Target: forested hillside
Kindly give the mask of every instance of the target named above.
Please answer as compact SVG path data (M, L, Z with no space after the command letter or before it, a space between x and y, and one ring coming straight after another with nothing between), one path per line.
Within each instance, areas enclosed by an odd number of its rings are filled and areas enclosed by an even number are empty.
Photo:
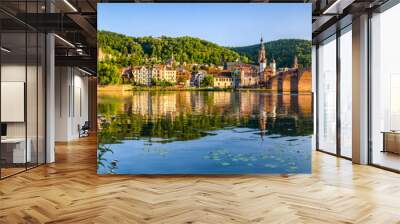
M197 38L189 37L179 37L173 38L163 36L159 38L151 37L143 37L137 38L106 31L99 31L97 35L99 52L99 60L98 67L100 84L117 84L120 80L119 68L133 65L149 65L153 64L164 63L174 55L175 62L191 64L195 64L222 65L222 59L228 62L232 62L238 59L245 63L257 63L259 44L243 47L239 47L231 48L220 46L211 42ZM269 63L274 57L278 68L283 67L292 67L295 55L297 55L300 66L307 67L311 65L311 41L292 39L285 39L265 43Z
M221 65L223 56L227 62L239 59L246 63L257 63L257 57L259 48L259 44L249 46L229 48L220 46L211 42L197 38L189 37L181 37L173 38L163 36L159 38L151 37L143 37L137 38L106 31L98 31L98 45L104 55L108 55L110 60L122 66L145 64L162 63L169 59L174 54L175 60L178 62ZM283 39L265 43L268 60L275 58L278 67L292 67L294 56L297 55L299 64L308 68L311 64L311 41L295 39Z
M273 57L276 61L278 68L283 67L292 67L293 65L295 55L297 55L299 64L304 67L311 67L311 41L296 39L282 39L265 43L265 47L267 52L267 56L269 63ZM258 55L258 51L261 45L257 44L249 46L241 47L235 47L231 49L237 52L241 55L248 57L252 62L256 62Z
M181 62L201 64L208 64L221 65L222 56L228 61L233 61L241 57L240 55L231 49L219 46L218 45L198 38L188 37L181 37L173 38L163 36L159 38L149 37L144 37L136 38L106 31L100 31L98 34L98 45L104 55L109 55L109 59L118 64L123 66L145 64L162 63L171 58L172 54L177 62ZM243 57L240 59L247 62L247 58Z

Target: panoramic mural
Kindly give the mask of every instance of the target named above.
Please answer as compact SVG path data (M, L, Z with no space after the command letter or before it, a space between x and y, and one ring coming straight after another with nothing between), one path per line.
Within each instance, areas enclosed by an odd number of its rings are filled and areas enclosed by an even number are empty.
M98 135L98 174L233 174L256 173L311 173L311 136L313 132L311 61L311 4L115 4L106 3L98 5Z

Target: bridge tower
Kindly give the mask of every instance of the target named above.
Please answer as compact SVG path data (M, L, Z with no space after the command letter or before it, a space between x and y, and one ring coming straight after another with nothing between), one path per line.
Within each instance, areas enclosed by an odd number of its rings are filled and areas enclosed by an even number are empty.
M270 67L272 71L272 76L275 76L276 74L276 62L274 58L273 57L271 64L270 62Z
M298 61L297 54L294 58L294 62L293 67L294 69L298 69L299 68L298 63Z

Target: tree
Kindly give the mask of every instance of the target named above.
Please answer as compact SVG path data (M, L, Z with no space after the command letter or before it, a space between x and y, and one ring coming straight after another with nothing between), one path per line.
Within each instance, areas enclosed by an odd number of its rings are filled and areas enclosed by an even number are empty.
M177 79L177 83L184 83L190 79L186 76L182 75L180 76L178 76Z
M163 36L161 38L145 37L139 37L137 38L106 31L98 31L98 46L105 54L109 54L116 59L116 63L121 66L126 66L127 63L135 64L143 62L145 58L151 58L152 63L163 63L174 55L176 61L180 63L186 62L190 64L194 63L201 64L212 64L221 65L221 59L223 55L228 61L233 61L241 57L239 54L232 50L204 40L198 38L188 37L177 37L175 38Z
M202 81L201 82L201 87L212 87L214 84L214 79L212 75L206 75Z
M197 73L199 71L199 67L195 65L195 66L192 67L192 73Z
M97 82L101 85L118 84L119 84L121 80L120 77L117 66L112 64L108 62L99 62L98 65L98 77L99 81Z

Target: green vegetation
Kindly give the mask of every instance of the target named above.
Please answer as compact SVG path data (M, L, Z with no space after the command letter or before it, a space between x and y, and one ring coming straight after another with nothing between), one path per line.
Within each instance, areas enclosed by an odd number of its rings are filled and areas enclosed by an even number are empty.
M154 78L151 79L152 86L159 86L164 87L173 86L176 84L171 82L159 80Z
M299 65L303 67L311 67L311 41L306 40L294 39L282 39L265 43L265 46L267 55L268 63L274 58L277 64L277 68L284 67L293 67L294 58L297 54ZM256 63L260 46L258 43L254 45L241 47L237 47L229 48L237 52L241 55L245 56L250 59L251 62Z
M192 73L202 69L208 68L208 65L222 65L223 59L228 62L232 62L238 59L245 63L257 63L259 44L243 47L226 48L198 38L188 37L180 37L174 38L163 36L159 38L151 37L143 37L137 38L106 31L99 31L97 37L100 61L98 65L99 84L116 84L120 83L120 74L118 74L118 69L132 65L148 65L164 63L173 56L178 64L197 64L200 66L192 66ZM287 39L269 42L265 44L269 63L273 57L277 63L277 67L293 67L294 55L297 55L300 67L309 67L311 64L311 42L306 40ZM157 83L160 85L168 86L169 83Z
M99 80L98 83L101 85L112 84L116 84L120 83L120 76L119 71L117 66L113 64L104 62L99 62L98 65L98 72L100 75L98 76Z
M111 144L116 143L126 139L140 139L161 138L165 140L163 143L171 141L186 141L200 138L211 134L210 131L217 130L232 126L259 129L259 121L256 117L244 116L239 118L230 114L222 116L217 114L199 115L187 113L173 118L167 116L158 118L145 116L138 114L121 114L114 117L110 123L102 124L102 128L99 137L99 142L103 144ZM295 123L294 118L282 117L277 117L275 121L271 118L267 120L272 124L268 126L269 134L280 134L286 136L304 136L312 134L312 118L299 118L299 122L306 126L301 127Z
M227 61L234 61L242 56L232 50L198 38L188 37L187 36L174 38L163 36L159 38L149 37L139 37L141 38L129 37L124 35L106 31L99 31L97 36L98 42L98 46L106 56L105 60L121 66L149 64L164 63L174 55L175 61L189 63L222 65L222 57ZM247 57L242 57L243 61L248 61Z
M99 96L98 115L104 116L106 122L100 124L102 128L99 132L99 143L106 144L114 144L126 139L139 139L161 138L173 141L183 141L201 138L210 134L209 131L218 130L234 126L258 129L260 128L259 117L248 114L244 114L237 116L237 110L240 106L238 93L232 94L236 97L228 107L219 106L215 104L215 100L216 94L209 92L201 92L202 97L196 98L202 100L204 104L204 111L200 114L191 112L189 108L193 105L187 105L180 101L177 102L176 107L182 109L183 113L176 114L176 116L159 116L159 114L147 114L133 113L125 108L133 108L132 104L132 100L126 100L109 96ZM312 116L308 113L307 115L295 117L288 115L282 115L275 117L268 117L266 123L267 125L268 135L277 134L284 136L307 136L312 134L313 130ZM182 99L182 93L164 93L157 91L149 92L149 99L155 100L151 102L158 104L161 103L162 96L176 96L176 99ZM224 113L220 114L223 109Z
M201 87L212 87L214 84L214 80L212 75L206 75L202 81L201 83Z

